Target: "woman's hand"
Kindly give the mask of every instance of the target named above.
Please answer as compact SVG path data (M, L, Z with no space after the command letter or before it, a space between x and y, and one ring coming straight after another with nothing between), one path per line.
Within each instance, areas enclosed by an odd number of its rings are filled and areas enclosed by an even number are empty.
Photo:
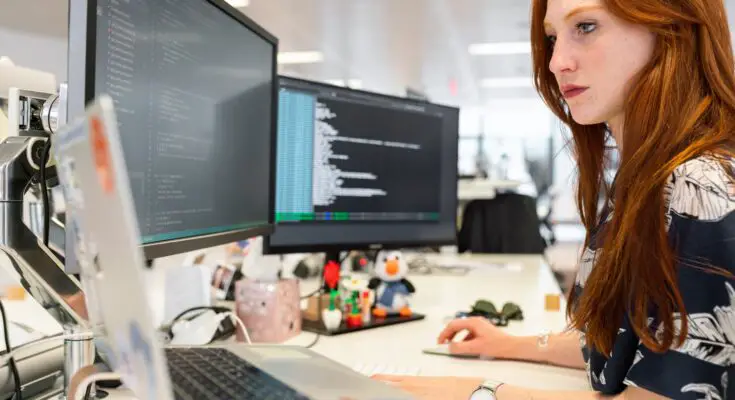
M475 378L444 377L424 377L375 375L371 378L378 380L394 385L422 400L467 400L483 381L483 379Z
M485 358L513 358L517 338L506 333L495 326L485 318L477 317L463 319L457 319L449 323L440 334L438 340L439 345L449 342L449 349L451 354L477 356ZM453 341L458 333L465 330L469 332L462 341L458 342Z

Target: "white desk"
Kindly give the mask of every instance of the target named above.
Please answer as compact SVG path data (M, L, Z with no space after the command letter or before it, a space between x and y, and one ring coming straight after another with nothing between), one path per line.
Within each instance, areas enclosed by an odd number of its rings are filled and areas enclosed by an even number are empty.
M519 362L467 360L422 354L422 349L435 345L437 336L456 311L469 310L471 305L480 298L491 300L499 309L507 300L517 303L524 312L525 321L511 321L506 329L515 335L535 335L545 328L560 332L565 326L566 317L563 310L558 312L544 312L544 296L548 293L561 293L549 267L538 256L473 256L471 260L484 260L495 263L510 262L519 267L507 269L492 268L471 271L467 276L409 276L409 280L416 286L417 292L411 305L415 311L426 315L425 320L330 337L322 337L312 349L350 367L359 363L400 367L420 367L421 375L442 376L468 376L497 379L508 383L540 388L559 389L590 389L584 371L574 370ZM314 333L305 332L287 343L305 345L312 342Z
M474 270L465 276L413 275L409 277L418 290L411 305L414 310L427 316L425 320L330 337L321 337L313 350L350 367L360 364L421 368L421 375L471 376L496 379L512 384L551 389L589 389L584 372L575 370L519 362L466 360L422 354L422 349L434 345L437 336L454 313L461 310L468 310L475 301L481 298L489 300L499 307L509 300L521 305L526 320L519 322L512 321L507 329L511 333L521 335L535 335L543 329L560 330L566 325L564 311L544 312L544 294L560 292L549 267L537 256L471 256L471 260L492 263L512 262L513 268L488 267ZM314 338L314 333L304 332L287 343L295 345L308 345ZM115 391L109 398L113 400L134 400L133 396L127 391ZM306 283L302 288L302 292L307 293L312 288Z

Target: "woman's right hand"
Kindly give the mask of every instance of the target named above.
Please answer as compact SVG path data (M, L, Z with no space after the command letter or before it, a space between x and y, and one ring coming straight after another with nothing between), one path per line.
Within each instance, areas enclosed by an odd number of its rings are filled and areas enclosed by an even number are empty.
M449 352L454 355L476 356L484 358L513 358L513 350L516 344L516 337L508 334L495 326L485 318L479 317L473 317L469 318L452 320L439 335L438 343L441 344L449 343ZM469 332L462 341L453 341L457 334L465 330Z

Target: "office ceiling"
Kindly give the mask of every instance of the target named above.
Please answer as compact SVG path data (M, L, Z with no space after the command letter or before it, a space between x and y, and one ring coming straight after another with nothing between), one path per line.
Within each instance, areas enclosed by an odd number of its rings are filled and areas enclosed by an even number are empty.
M359 80L364 88L403 95L406 85L424 92L433 100L454 104L476 104L491 96L523 97L533 95L531 88L515 88L489 89L480 87L481 79L503 77L530 77L529 55L471 56L467 50L471 43L528 41L529 1L517 0L250 0L250 4L241 10L281 38L281 51L321 51L324 56L323 62L310 64L282 65L280 71L286 74L321 80Z
M524 96L534 94L530 89L480 89L479 80L488 77L529 76L528 55L472 57L466 49L470 43L492 41L528 41L528 1L520 0L249 0L249 6L239 9L280 38L282 51L320 51L325 55L322 63L281 66L280 73L320 80L360 80L362 88L403 95L406 85L424 92L433 99L453 104L476 102L488 96ZM68 31L66 18L68 11L68 0L1 0L0 29L18 30L44 36L65 37Z
M279 71L285 74L320 80L358 80L363 88L402 95L407 86L425 92L432 100L459 105L478 105L499 98L536 96L529 87L489 88L481 86L485 78L530 77L529 54L512 55L478 56L468 54L468 47L471 43L528 41L529 0L249 0L249 5L239 9L280 38L282 51L318 51L324 54L320 63L280 65ZM66 37L67 31L68 0L0 0L0 28L27 32L43 36ZM735 0L726 0L730 10L735 10Z

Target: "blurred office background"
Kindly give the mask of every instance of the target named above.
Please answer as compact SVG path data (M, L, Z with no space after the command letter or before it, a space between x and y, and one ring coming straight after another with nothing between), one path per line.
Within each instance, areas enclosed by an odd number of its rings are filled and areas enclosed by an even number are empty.
M461 107L459 173L465 175L477 175L523 181L523 190L540 197L539 207L549 210L557 242L547 251L556 269L573 268L579 243L584 233L579 225L573 198L574 166L565 148L566 136L559 122L549 112L532 87L529 39L529 0L231 0L230 2L280 38L279 73L287 75L390 94L424 96L432 101ZM66 80L67 24L67 0L0 0L0 55L9 56L16 64L52 72L61 81ZM728 11L735 10L735 0L727 0Z

